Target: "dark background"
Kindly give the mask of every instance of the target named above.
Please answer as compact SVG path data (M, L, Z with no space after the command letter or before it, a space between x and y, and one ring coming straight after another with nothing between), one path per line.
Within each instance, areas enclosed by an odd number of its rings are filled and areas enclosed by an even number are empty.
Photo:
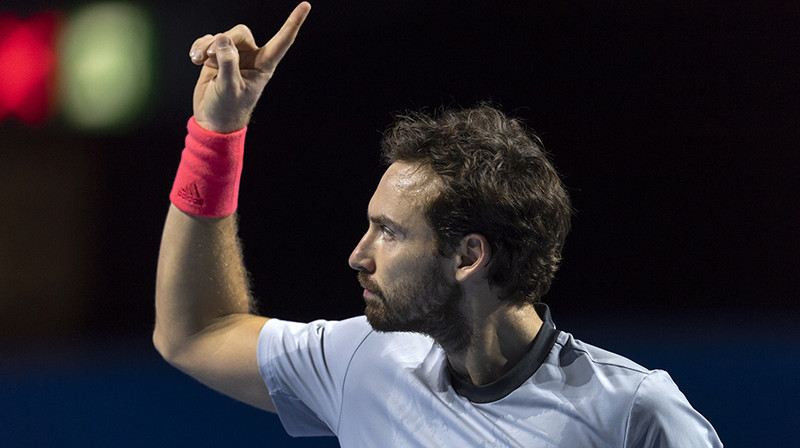
M382 172L377 145L393 114L410 109L465 106L489 99L539 133L568 187L576 212L558 278L546 298L559 327L586 341L630 357L648 367L667 369L695 407L714 424L726 446L785 446L798 438L800 360L798 205L800 74L798 67L800 4L793 2L453 2L336 2L319 0L264 95L250 125L239 209L246 260L263 313L289 319L342 318L363 312L360 290L346 258L366 228L365 207ZM188 7L173 1L147 4L157 27L155 88L145 116L125 129L103 134L71 131L57 115L46 126L30 127L11 120L0 123L0 169L3 204L0 251L0 392L5 408L0 415L0 429L12 445L215 445L231 438L234 446L256 441L286 443L275 418L213 394L163 364L150 346L155 268L161 228L191 106L191 91L198 71L186 56L192 41L204 33L221 31L243 21L263 45L295 5L290 1L218 3L203 1ZM44 8L77 6L33 1L10 9L21 17Z

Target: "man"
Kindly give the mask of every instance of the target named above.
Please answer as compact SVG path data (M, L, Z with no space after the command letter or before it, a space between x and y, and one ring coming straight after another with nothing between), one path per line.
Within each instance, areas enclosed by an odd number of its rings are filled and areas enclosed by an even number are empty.
M166 360L210 387L255 406L277 413L291 435L336 435L343 446L562 446L722 446L710 424L690 406L665 371L650 371L626 359L591 346L555 329L546 306L540 303L556 271L569 224L570 204L562 184L538 142L516 121L487 106L443 113L438 119L416 114L402 117L383 140L383 151L389 165L368 206L369 228L349 258L363 288L367 315L338 322L293 323L254 315L238 242L235 213L246 125L253 107L311 8L302 2L270 42L259 48L248 29L240 25L223 34L203 36L194 43L189 57L203 67L194 93L194 115L173 190L159 257L154 343Z

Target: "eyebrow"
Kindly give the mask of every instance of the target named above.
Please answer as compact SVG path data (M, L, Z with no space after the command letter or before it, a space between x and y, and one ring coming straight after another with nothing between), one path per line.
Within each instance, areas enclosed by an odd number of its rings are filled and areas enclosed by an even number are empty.
M404 235L406 234L406 228L390 218L385 215L368 215L368 220L376 225L389 227L393 230Z

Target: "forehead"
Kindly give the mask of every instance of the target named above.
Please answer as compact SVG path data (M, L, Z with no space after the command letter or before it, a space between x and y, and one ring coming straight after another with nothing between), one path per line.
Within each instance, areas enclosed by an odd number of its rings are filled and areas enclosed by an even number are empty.
M438 180L430 170L418 165L402 162L394 162L386 171L382 177L370 202L368 211L369 217L383 216L407 226L420 223L428 224L424 216L425 208L437 192Z

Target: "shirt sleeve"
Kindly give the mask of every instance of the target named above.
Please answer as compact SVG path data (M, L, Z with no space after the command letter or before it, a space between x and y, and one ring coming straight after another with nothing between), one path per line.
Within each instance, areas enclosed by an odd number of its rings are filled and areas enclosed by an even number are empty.
M336 436L342 397L342 389L350 361L358 347L372 329L362 316L342 321L315 321L308 324L271 319L262 327L258 343L258 362L260 371L285 430L292 436Z
M657 447L661 448L680 447L722 447L722 443L712 425L698 412L690 404L667 373L658 369L648 374L640 384L632 404L627 427L626 447L637 448Z

